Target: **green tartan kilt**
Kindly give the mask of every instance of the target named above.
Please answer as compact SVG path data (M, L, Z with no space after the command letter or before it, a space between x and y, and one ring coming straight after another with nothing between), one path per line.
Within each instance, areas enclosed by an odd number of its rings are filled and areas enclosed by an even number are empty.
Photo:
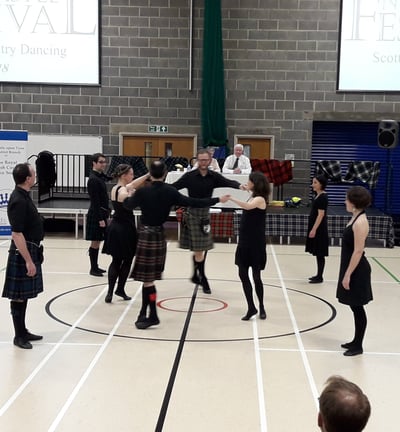
M43 258L43 253L38 246L32 243L27 243L27 247L31 255L33 261L36 267L36 275L32 277L27 276L26 264L24 259L15 248L10 248L8 257L5 280L2 297L8 298L12 300L23 300L37 297L37 295L43 291L43 282L41 265Z
M214 247L211 233L204 234L201 228L201 220L203 219L210 218L209 212L209 208L188 208L183 214L181 225L179 247L183 249L188 249L192 251L204 251L212 249Z

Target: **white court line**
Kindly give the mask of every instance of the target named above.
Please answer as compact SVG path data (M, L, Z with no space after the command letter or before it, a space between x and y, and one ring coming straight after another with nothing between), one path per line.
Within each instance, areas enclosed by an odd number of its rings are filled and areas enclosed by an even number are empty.
M259 406L260 426L260 432L267 432L267 424L265 406L265 400L264 391L262 370L260 354L259 338L258 333L257 321L254 319L252 324L253 330L253 336L255 356L256 370L257 381L258 397Z
M314 399L315 404L318 412L319 406L318 400L319 394L312 373L309 361L302 340L301 336L293 310L290 302L285 283L283 279L282 274L277 258L273 245L270 246L280 281L282 292L284 296L296 339L302 359L303 363L309 383Z
M69 397L57 416L47 431L50 432L55 431L57 427L63 418L68 409L71 405L77 395L89 376L95 366L103 353L111 341L116 331L125 317L139 293L141 293L141 288L139 288L133 298L126 307L118 320L102 345L91 362L83 375Z
M108 286L106 286L100 293L93 301L78 319L55 345L53 348L45 357L28 377L14 393L5 403L0 409L0 416L1 418L4 414L21 394L34 378L62 345L63 343L70 335L98 301L103 295Z
M364 355L385 356L400 356L400 352L394 353L396 352L370 352L364 351L363 353ZM305 349L304 351L307 353L342 353L345 351L343 350L332 350L310 349ZM266 351L287 352L295 352L297 353L301 351L298 349L293 349L273 348L260 348L260 351Z

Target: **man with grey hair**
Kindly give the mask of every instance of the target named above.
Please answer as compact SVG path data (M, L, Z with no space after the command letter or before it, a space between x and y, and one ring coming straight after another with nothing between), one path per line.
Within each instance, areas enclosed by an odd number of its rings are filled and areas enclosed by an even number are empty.
M326 385L319 398L319 404L318 425L322 432L361 432L365 427L369 419L371 410L369 401L367 397L357 385L339 376L332 376L327 380Z
M244 149L242 144L236 144L234 147L234 153L226 158L223 167L222 172L228 174L250 174L252 170L249 158L243 154Z

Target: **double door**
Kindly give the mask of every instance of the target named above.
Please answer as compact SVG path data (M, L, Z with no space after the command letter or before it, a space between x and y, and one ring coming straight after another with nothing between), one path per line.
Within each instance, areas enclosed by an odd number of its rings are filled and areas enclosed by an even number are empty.
M193 135L185 136L161 135L124 135L122 139L122 145L121 154L127 156L140 156L146 159L146 161L156 158L163 157L184 157L189 160L196 155L197 147L197 136Z

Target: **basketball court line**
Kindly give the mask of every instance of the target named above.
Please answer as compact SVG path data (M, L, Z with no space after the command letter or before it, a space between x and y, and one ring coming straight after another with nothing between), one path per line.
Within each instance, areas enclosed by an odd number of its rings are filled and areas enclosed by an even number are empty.
M28 377L18 388L10 398L0 408L0 417L2 417L5 413L21 394L35 377L53 356L63 344L64 341L68 338L78 325L86 316L91 310L101 297L103 297L106 287L105 287L80 316L68 330L60 340L54 345L53 349L49 352Z
M57 427L61 421L71 405L78 394L80 390L85 383L87 379L111 341L116 331L129 311L133 303L140 292L138 289L134 296L132 299L127 305L117 321L106 339L101 345L99 349L87 368L79 381L71 393L67 400L50 426L47 432L52 432L56 430ZM97 296L96 301L99 301L99 296ZM104 289L101 294L103 295Z
M279 263L273 245L270 245L270 249L274 260L275 265L281 284L282 290L285 300L286 304L297 342L307 377L317 410L318 412L319 406L318 401L319 395L315 381L312 372L311 368L301 336L288 294Z

